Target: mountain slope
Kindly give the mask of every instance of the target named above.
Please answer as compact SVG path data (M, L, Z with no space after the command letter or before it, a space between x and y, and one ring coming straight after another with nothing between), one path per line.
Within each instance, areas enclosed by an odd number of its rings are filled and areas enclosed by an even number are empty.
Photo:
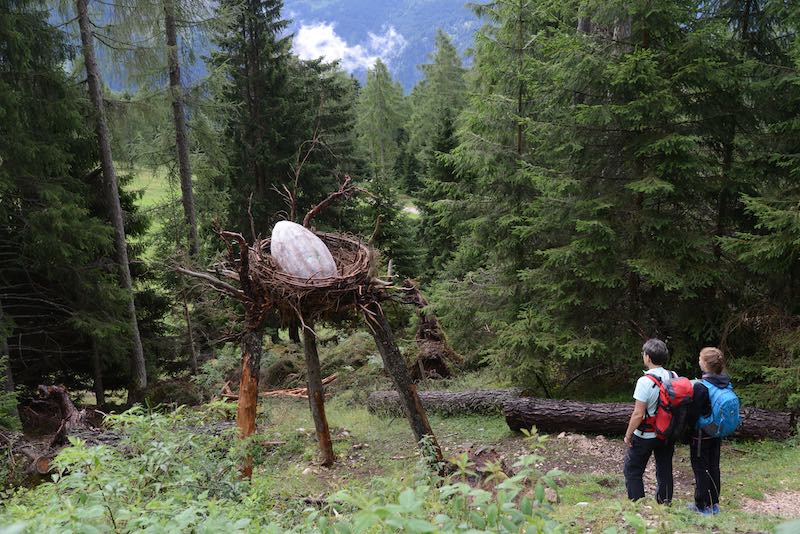
M366 68L379 56L387 63L394 77L400 81L407 92L421 76L417 65L428 61L428 56L433 50L436 29L441 28L452 37L457 48L462 52L471 45L473 35L480 22L462 0L285 0L284 17L293 20L290 29L295 35L295 49L301 57L309 58L323 55L329 59L341 58L343 66L363 81Z

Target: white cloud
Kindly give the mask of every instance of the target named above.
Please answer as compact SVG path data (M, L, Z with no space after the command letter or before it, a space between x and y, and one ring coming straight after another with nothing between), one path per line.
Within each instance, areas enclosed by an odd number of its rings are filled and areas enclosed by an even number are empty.
M390 59L398 54L406 45L406 39L390 25L382 34L368 33L368 41L362 44L351 45L337 34L333 23L320 22L312 24L302 24L296 34L294 40L294 51L302 59L315 59L321 57L328 61L340 60L343 68L351 72L360 68L370 68L378 58L388 63Z

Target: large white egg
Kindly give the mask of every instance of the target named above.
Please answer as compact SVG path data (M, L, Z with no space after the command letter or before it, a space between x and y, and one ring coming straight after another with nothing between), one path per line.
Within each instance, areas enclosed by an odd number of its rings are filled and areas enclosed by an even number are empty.
M310 279L335 277L338 273L336 265L331 253L323 241L303 226L289 221L279 221L274 227L271 234L270 253L277 264L284 272L300 278Z

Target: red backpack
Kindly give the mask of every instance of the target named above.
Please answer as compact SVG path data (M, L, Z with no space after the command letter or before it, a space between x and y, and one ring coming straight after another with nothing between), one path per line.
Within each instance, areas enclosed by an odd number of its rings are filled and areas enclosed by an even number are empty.
M693 384L688 378L676 376L674 372L673 377L663 381L657 376L650 374L645 374L659 389L659 396L657 406L654 414L646 416L639 428L642 432L655 432L658 439L664 441L676 441L685 427L688 408L693 398Z

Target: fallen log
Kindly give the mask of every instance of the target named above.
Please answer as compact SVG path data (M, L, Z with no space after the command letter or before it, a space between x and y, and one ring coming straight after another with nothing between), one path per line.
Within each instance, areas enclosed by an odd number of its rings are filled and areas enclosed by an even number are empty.
M419 396L426 411L438 412L448 415L482 413L483 414L500 414L504 402L521 397L522 390L518 388L508 388L504 389L482 390L471 390L458 392L446 391L418 391ZM369 394L367 401L367 409L373 413L385 413L397 415L403 415L397 392L391 391L379 391Z
M533 425L543 432L570 432L612 435L622 435L626 429L632 410L633 403L593 403L565 400L545 399L521 396L522 390L514 388L489 390L451 391L425 391L418 393L426 410L448 415L481 413L486 414L501 413L512 430L530 429ZM733 437L752 439L768 438L785 439L795 432L797 421L793 414L748 407L741 410L742 425ZM379 391L368 395L367 406L370 412L402 415L396 391Z
M509 427L513 430L530 429L533 425L543 432L558 432L562 431L611 435L620 435L625 432L632 410L632 403L594 403L526 397L505 401L502 412ZM793 414L748 407L741 410L742 424L733 437L755 439L765 438L784 439L790 436L795 430L795 419Z

